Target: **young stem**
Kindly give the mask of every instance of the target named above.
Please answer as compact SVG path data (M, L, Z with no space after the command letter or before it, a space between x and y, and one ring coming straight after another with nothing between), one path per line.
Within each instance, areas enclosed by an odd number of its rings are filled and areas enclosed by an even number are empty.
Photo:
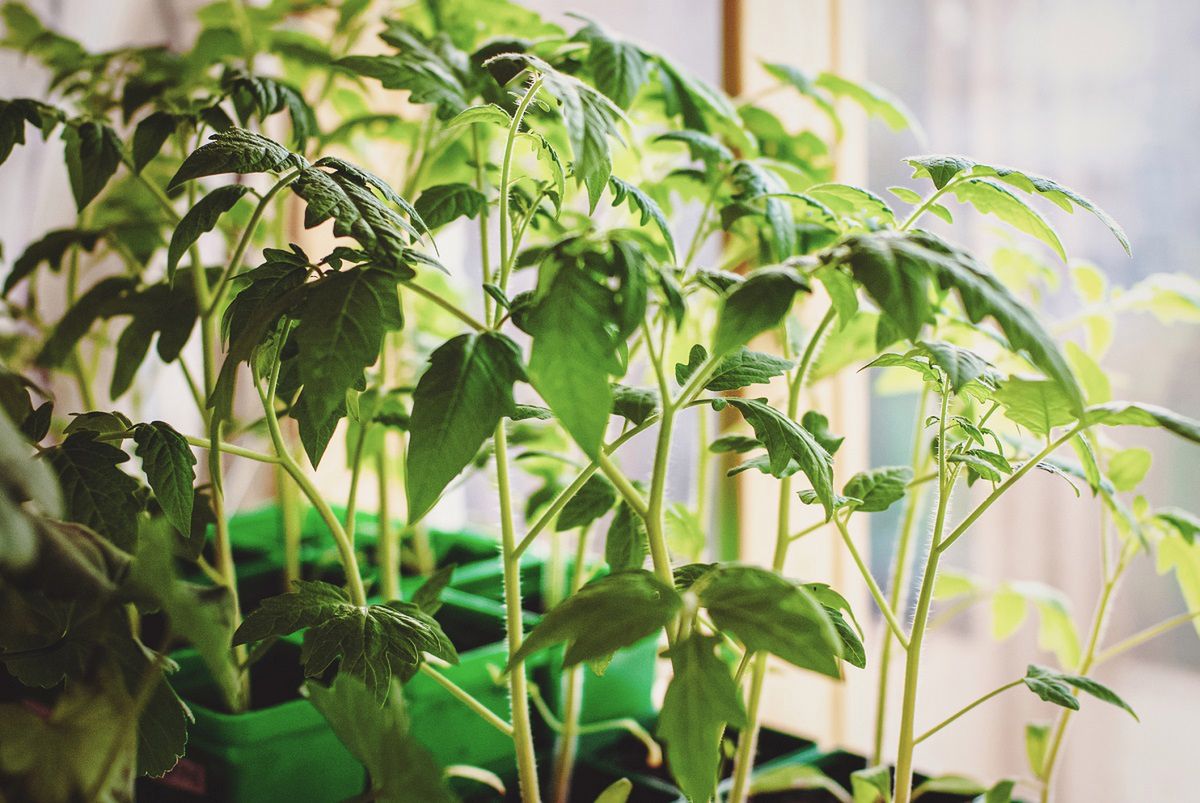
M501 169L499 189L499 211L498 216L500 252L500 272L498 284L502 291L506 289L514 255L510 240L512 236L509 219L509 192L511 173L513 148L525 113L542 85L543 78L539 77L533 80L518 105L509 128ZM500 309L495 314L500 315Z
M375 471L378 484L378 568L380 575L380 588L385 600L395 600L401 598L399 578L399 568L397 534L391 520L392 514L390 509L389 466L386 438L375 456Z
M563 678L563 695L562 728L559 735L555 758L553 786L554 803L568 803L574 766L578 745L584 665L578 664L567 669ZM578 532L570 589L571 595L579 590L584 582L588 529L582 527Z
M759 710L767 667L767 654L755 654L751 661L750 693L747 708L747 726L740 734L734 760L733 777L728 803L743 803L748 797L750 779L754 763L760 726ZM809 370L816 356L821 338L836 314L831 307L812 333L796 372L788 383L787 416L793 421L797 417L801 392ZM792 502L792 479L788 477L780 480L777 507L776 538L772 563L774 572L782 572L786 562L787 551L792 539L790 517Z
M275 409L275 386L278 376L279 364L278 359L274 366L268 389L264 391L257 375L254 380L263 405L269 435L281 466L291 477L301 491L318 512L330 531L335 543L347 582L347 591L353 604L363 607L367 605L366 595L353 545L338 518L315 486L292 456L283 437Z
M948 472L945 445L946 420L949 407L949 389L944 387L941 393L938 447L938 501L931 547L927 559L909 640L906 658L899 743L894 780L894 803L909 803L912 795L913 777L913 753L915 745L915 720L921 652L932 601L933 591L941 552L939 548L944 530L954 476Z
M347 497L344 528L352 545L356 529L358 488L363 466L363 453L369 428L373 425L368 420L360 423L355 442L351 465L351 479Z
M420 671L426 675L457 699L502 733L511 737L514 732L513 726L498 716L468 692L443 675L426 660L420 663Z
M482 279L485 284L493 283L489 251L488 206L485 202L478 219L482 272ZM486 184L483 160L483 149L480 141L478 124L471 125L472 142L476 176L476 188L481 194L486 192ZM493 300L490 294L484 292L484 320L490 321L494 320Z
M992 690L976 699L939 723L918 736L914 740L914 744L919 744L943 729L978 706L1009 689L1023 684L1023 679L1017 679Z
M892 570L889 603L892 613L897 615L906 607L908 595L908 580L911 569L911 541L923 495L919 487L914 487L905 501L905 506ZM890 679L889 669L893 642L885 639L881 652L877 695L873 750L871 766L879 765L883 758L883 743L886 721L889 683ZM926 464L923 421L929 393L927 384L923 384L918 404L911 462L914 474L918 473Z
M903 648L908 649L908 639L889 603L884 597L882 592L854 543L846 526L846 520L849 516L841 517L835 515L833 520L841 537L855 564L867 585L870 592L893 634Z
M1097 603L1086 647L1079 664L1075 669L1077 674L1085 676L1092 670L1108 619L1114 594L1136 550L1136 542L1130 541L1122 551L1111 576L1106 578ZM1058 715L1053 733L1042 764L1042 780L1041 803L1048 803L1052 796L1054 770L1072 713L1069 709L1063 709Z
M507 435L503 421L496 426L494 437L496 469L500 507L504 588L504 599L509 657L515 655L523 641L522 601L520 582L519 559L517 555L507 451ZM517 756L519 783L523 802L534 803L540 802L540 794L533 740L526 672L523 660L513 665L508 676L512 714L513 738Z
M1176 628L1200 618L1200 610L1193 610L1167 619L1153 626L1149 627L1105 650L1096 657L1093 665L1098 665L1110 661L1118 656Z

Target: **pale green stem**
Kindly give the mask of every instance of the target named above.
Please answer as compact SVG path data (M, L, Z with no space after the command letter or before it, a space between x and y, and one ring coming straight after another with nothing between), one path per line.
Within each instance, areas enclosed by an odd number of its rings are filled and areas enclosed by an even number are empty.
M363 453L367 435L372 423L368 421L360 423L352 457L351 474L351 479L347 497L344 528L349 540L353 545L356 527L358 489L363 466Z
M1023 684L1023 679L1017 679L1001 686L983 695L962 708L933 727L918 736L914 740L914 744L919 744L949 725L978 706L1009 689Z
M496 468L500 508L504 594L508 651L511 659L518 652L524 639L519 559L516 554L516 542L512 506L506 431L502 421L496 426L494 436ZM529 695L525 665L522 660L511 665L508 677L512 712L513 738L517 756L519 782L523 800L535 803L540 800L540 795L529 706Z
M405 282L404 287L426 298L478 332L488 331L488 327L454 304L433 291L412 282Z
M942 388L939 417L938 482L939 494L931 547L927 559L907 649L898 753L894 778L894 803L910 803L913 783L913 753L915 745L915 721L921 651L926 630L941 551L939 548L944 531L954 477L948 472L945 445L946 420L949 407L949 389Z
M906 498L903 516L892 571L889 604L892 613L897 614L906 607L908 596L908 580L911 570L912 540L918 511L922 501L922 493L915 489ZM880 764L883 759L883 743L886 723L892 642L886 639L882 646L877 695L872 766ZM926 464L924 428L924 413L929 396L928 384L924 383L917 407L916 424L910 463L915 474Z
M833 519L845 545L877 605L893 634L904 649L908 649L908 640L901 625L870 571L866 565L847 528L845 518L839 517L835 515Z
M1200 610L1193 610L1170 618L1143 630L1134 635L1103 651L1095 658L1094 665L1099 665L1115 658L1122 654L1166 633L1175 628L1192 622L1200 617Z
M502 291L506 290L509 275L515 255L510 252L510 240L512 233L509 227L509 193L512 163L512 154L516 138L526 111L542 85L543 77L534 79L516 108L508 133L501 167L498 223L500 231L500 272L498 284Z
M485 721L507 736L513 736L514 730L513 726L502 718L498 716L468 692L443 675L426 660L421 662L420 671L481 717Z

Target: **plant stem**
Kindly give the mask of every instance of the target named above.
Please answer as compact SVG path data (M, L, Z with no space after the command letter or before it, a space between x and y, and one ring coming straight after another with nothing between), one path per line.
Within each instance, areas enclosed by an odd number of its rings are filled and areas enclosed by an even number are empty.
M846 517L839 517L835 515L833 519L845 545L864 580L872 596L884 617L890 629L897 640L904 649L908 649L909 643L903 629L889 603L886 599L854 543L846 526Z
M575 760L577 751L582 701L582 687L584 676L584 664L578 664L567 669L563 677L563 696L562 727L559 735L554 768L553 793L555 803L568 803ZM569 593L575 594L584 584L588 528L579 528Z
M1111 576L1106 578L1097 603L1085 651L1076 669L1077 674L1085 676L1091 671L1096 661L1097 652L1107 623L1114 594L1136 550L1136 541L1129 541L1125 546ZM1041 771L1042 786L1041 803L1048 803L1051 799L1054 772L1072 712L1064 708L1058 715L1052 737L1042 762Z
M1020 685L1024 682L1023 679L1017 679L1001 686L983 695L962 708L933 727L918 736L914 740L914 744L918 744L924 741L983 703L1007 690Z
M281 508L284 543L284 576L286 588L291 589L295 581L302 579L301 554L302 528L299 507L299 497L295 487L290 481L286 470L279 464L275 465L276 493Z
M344 528L351 543L353 544L356 525L358 488L362 472L363 454L367 435L372 422L365 421L360 423L352 457L350 486L348 490Z
M956 184L960 182L966 178L965 174L959 174L946 183L942 188L936 190L927 197L899 226L899 231L904 231L910 228L933 204Z
M908 580L911 570L911 543L918 511L921 505L923 494L915 487L906 500L891 578L889 605L892 613L897 615L906 605L908 594ZM883 746L890 677L889 671L892 648L892 640L885 640L882 646L877 697L873 749L871 766L879 765L883 759ZM916 425L913 441L911 464L915 475L926 464L923 421L929 393L928 385L924 383L917 407Z
M484 203L479 215L478 223L481 255L482 275L482 283L489 284L493 282L489 251L488 204ZM482 194L486 192L486 183L483 162L483 151L480 141L478 124L473 124L471 128L473 152L475 164L476 189ZM484 292L484 321L494 321L493 300L490 294Z
M279 192L298 178L301 171L297 169L292 171L281 178L262 196L255 208L220 277L212 291L205 308L205 316L210 317L219 312L227 292L229 284L239 269L245 254L269 203Z
M510 247L512 234L509 221L509 190L511 174L513 148L526 110L535 97L543 82L543 78L539 77L533 80L518 105L508 131L503 159L501 165L499 208L498 216L500 252L500 272L498 284L502 291L506 290L508 278L515 255Z
M948 474L945 445L946 419L948 414L950 393L948 388L943 387L941 393L938 447L938 501L931 547L927 559L907 649L899 743L894 780L894 803L909 803L912 794L915 717L921 652L930 610L941 551L940 547L955 475Z
M425 660L420 663L420 671L426 675L490 724L507 736L512 736L514 732L513 725L498 716L473 696L430 665L429 661Z
M315 486L292 456L282 435L274 406L274 392L280 363L276 359L268 390L264 391L257 375L254 383L263 405L269 435L281 465L318 512L333 536L346 579L348 593L353 604L364 607L368 604L353 546L340 521Z
M1200 617L1200 610L1193 610L1167 619L1136 634L1103 651L1095 658L1094 665L1099 665L1109 661L1128 651L1137 647L1146 642L1166 633L1175 628L1193 621Z
M767 653L755 654L751 660L751 674L749 698L747 705L747 726L740 732L734 763L731 791L728 799L729 803L742 803L747 799L761 725L759 711L767 666ZM831 306L811 335L800 363L788 384L787 417L794 421L798 413L800 397L808 372L815 358L823 333L835 316L835 311ZM776 537L772 565L774 572L782 573L786 562L787 551L792 539L790 517L792 502L792 481L790 476L780 480L777 508Z
M413 291L429 300L478 332L488 331L488 327L454 304L440 295L413 282L404 282L404 287Z
M389 464L385 432L384 442L375 456L375 471L378 484L378 568L380 575L381 591L385 600L401 599L397 536L391 520L390 501Z
M523 630L519 559L517 555L512 506L506 431L502 421L496 427L494 435L496 468L500 508L504 586L504 599L508 648L510 658L518 652L524 637ZM540 800L540 795L529 706L529 697L525 665L522 661L514 664L508 675L512 714L513 738L517 756L519 782L523 802L536 803Z

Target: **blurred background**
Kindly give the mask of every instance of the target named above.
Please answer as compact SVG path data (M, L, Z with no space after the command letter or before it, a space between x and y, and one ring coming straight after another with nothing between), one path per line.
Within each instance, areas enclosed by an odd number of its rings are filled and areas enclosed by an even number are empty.
M1200 125L1200 3L1173 0L920 0L527 0L528 4L568 25L567 10L582 13L671 56L734 95L751 95L769 84L758 60L782 61L813 70L829 69L882 86L903 100L923 126L923 134L897 132L849 113L839 178L877 191L909 182L903 157L928 152L962 154L1053 176L1101 205L1124 226L1134 247L1131 259L1092 217L1048 211L1072 258L1099 265L1113 289L1165 271L1200 276L1200 151L1194 144ZM1099 678L1124 696L1143 717L1140 726L1114 707L1088 706L1069 737L1059 788L1065 802L1117 803L1138 800L1183 800L1194 785L1194 724L1200 711L1200 644L1191 628L1182 628L1101 668ZM1052 602L1084 627L1099 587L1096 501L1049 475L1036 478L991 510L981 530L949 556L952 566L986 581L1038 581L1062 590ZM1008 641L994 643L989 605L981 603L934 633L921 690L930 716L940 718L981 692L1022 673L1027 662L1052 660L1039 650L1034 613ZM1117 321L1104 366L1116 376L1113 394L1165 405L1194 417L1200 414L1200 327L1171 327L1129 304ZM1030 695L1013 695L987 705L920 747L919 763L925 769L1027 778L1023 725L1050 713ZM30 6L53 26L95 48L188 41L188 19L201 0L30 0ZM867 749L875 679L865 672L841 687L779 671L771 687L774 724L859 749ZM9 256L74 215L56 144L35 143L13 155L0 184L0 238ZM837 404L841 430L870 431L869 446L850 459L875 465L907 462L915 396L859 377L818 391L826 405ZM1059 285L1043 294L1043 313L1065 337L1082 338L1089 313L1072 292L1069 267L1028 238L1016 240L969 210L955 208L954 238L983 254L1028 252L1052 267ZM1137 442L1155 451L1147 488L1156 505L1194 506L1200 486L1194 453L1181 441L1137 430ZM1117 639L1185 609L1174 582L1150 582L1154 567L1144 561L1130 576L1109 632ZM793 568L807 579L854 586L840 553L826 545L805 546ZM0 53L0 97L39 94L46 76L17 57ZM880 515L868 533L872 568L886 584L897 520ZM755 478L741 488L740 539L752 558L772 529L756 525ZM492 519L492 497L483 479L479 488L465 487L453 514L468 522ZM184 389L150 375L142 385L151 402L167 409ZM675 457L681 489L690 486L696 443L682 443ZM803 123L811 111L780 97L778 114ZM336 458L322 465L328 483L340 483ZM259 477L234 482L249 501ZM864 594L856 610L872 610Z

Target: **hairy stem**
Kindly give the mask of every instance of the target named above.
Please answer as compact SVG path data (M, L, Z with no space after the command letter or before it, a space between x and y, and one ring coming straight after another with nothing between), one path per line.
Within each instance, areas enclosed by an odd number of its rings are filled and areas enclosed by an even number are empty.
M899 742L894 780L894 803L909 803L912 795L913 777L913 753L915 745L915 721L921 652L926 631L941 550L940 546L944 530L954 478L948 470L945 446L946 420L949 408L949 388L942 387L939 416L938 461L938 501L931 547L927 559L909 640L906 659Z
M921 734L914 739L914 744L918 744L926 740L975 708L987 701L1010 689L1020 685L1024 682L1023 679L1017 679L1001 686L981 696L962 708L939 723Z
M915 487L906 499L892 572L888 603L893 614L897 614L907 606L908 590L908 580L911 569L911 547L918 511L921 505L923 493ZM883 759L883 743L886 724L890 663L893 644L892 640L885 640L881 651L876 707L873 748L871 766L878 765ZM917 409L916 424L910 463L915 475L926 465L923 421L929 393L927 384L923 383Z
M494 436L496 469L500 507L504 593L508 651L511 659L519 650L524 638L519 563L516 548L507 448L507 434L502 421L496 427ZM517 757L519 781L523 801L535 803L540 800L540 795L529 705L529 695L524 661L514 663L508 676L512 714L513 736Z
M846 517L839 517L835 515L833 520L844 543L869 590L893 634L904 649L908 649L908 639L889 603L884 597L882 592L854 543L852 538L846 526Z

